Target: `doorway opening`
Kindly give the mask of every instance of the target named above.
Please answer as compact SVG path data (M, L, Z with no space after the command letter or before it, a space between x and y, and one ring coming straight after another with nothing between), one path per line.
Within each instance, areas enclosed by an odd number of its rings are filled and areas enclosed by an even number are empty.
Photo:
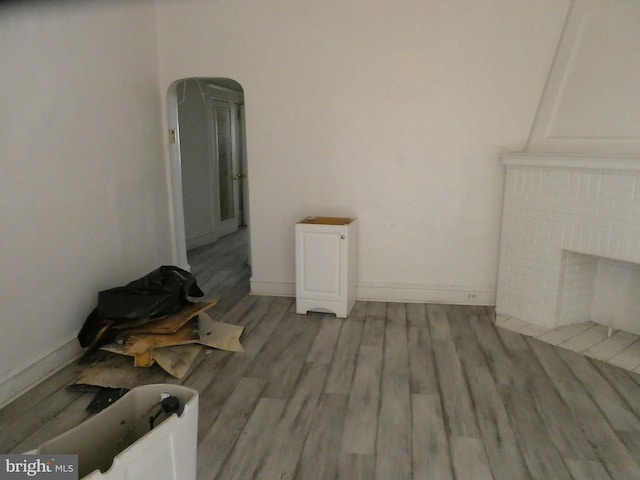
M180 79L172 83L167 93L174 219L177 259L178 264L190 270L187 252L214 244L224 237L231 236L231 240L219 242L221 246L238 247L233 239L237 239L246 250L245 263L249 262L248 233L249 219L247 181L247 168L244 90L238 82L227 78L197 77Z

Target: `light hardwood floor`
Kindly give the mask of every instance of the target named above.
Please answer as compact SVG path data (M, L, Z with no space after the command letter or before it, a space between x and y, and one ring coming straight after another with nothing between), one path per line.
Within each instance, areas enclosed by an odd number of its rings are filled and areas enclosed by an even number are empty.
M248 269L245 262L246 233L242 233L189 253L190 262L202 288L221 302L214 308L216 318L245 326L243 354L215 351L199 356L193 369L182 383L200 391L198 480L223 479L424 479L447 480L594 479L631 480L640 478L640 386L637 374L494 325L490 309L479 307L371 302L358 302L348 319L317 313L297 316L293 299L248 295ZM64 388L79 370L73 364L0 411L0 452L22 452L85 419L90 395L67 392Z

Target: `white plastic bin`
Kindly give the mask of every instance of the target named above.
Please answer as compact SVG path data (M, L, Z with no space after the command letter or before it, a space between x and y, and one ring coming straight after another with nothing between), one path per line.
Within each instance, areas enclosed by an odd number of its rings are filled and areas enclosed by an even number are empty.
M95 480L196 480L196 468L198 409L198 392L180 385L157 384L135 387L112 405L76 427L44 443L33 454L78 454L79 478ZM159 411L163 394L177 397L180 401L178 412L167 417L159 416L157 426L150 430L149 418Z

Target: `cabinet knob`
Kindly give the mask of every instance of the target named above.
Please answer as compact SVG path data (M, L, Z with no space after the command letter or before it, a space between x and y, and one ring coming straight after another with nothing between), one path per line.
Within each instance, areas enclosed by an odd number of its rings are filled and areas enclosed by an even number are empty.
M341 239L345 239L346 238L345 235L341 235Z

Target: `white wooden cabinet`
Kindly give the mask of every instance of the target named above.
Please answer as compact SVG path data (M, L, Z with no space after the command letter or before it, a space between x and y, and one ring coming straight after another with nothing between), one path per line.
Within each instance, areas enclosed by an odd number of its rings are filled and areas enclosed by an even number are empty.
M355 303L357 255L356 249L357 241L357 222L355 218L328 217L307 217L296 224L295 229L296 281L296 312L303 315L309 311L317 311L335 313L337 317L346 318Z

